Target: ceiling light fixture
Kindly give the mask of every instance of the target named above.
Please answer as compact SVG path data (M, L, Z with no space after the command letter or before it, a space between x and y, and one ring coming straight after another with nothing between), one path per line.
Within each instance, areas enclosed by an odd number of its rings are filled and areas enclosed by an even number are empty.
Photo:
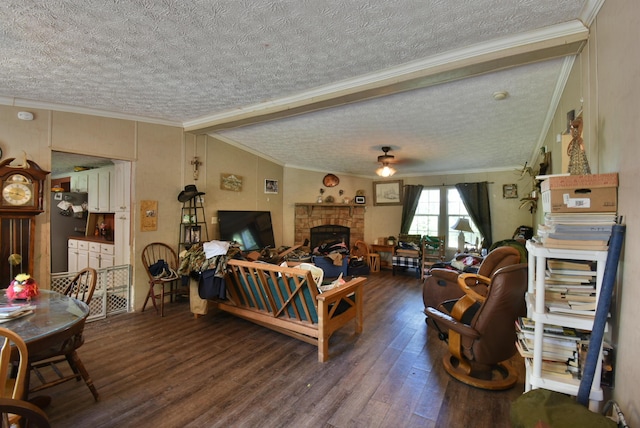
M391 148L387 146L381 148L385 155L378 156L378 161L382 166L376 170L376 175L383 177L389 177L395 174L396 170L389 165L394 161L395 157L388 154Z

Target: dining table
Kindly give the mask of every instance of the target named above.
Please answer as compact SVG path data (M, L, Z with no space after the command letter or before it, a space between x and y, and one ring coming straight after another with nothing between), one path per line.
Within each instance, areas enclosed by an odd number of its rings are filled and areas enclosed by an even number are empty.
M0 319L0 325L15 332L23 339L27 346L29 361L37 361L51 354L52 350L58 350L70 343L81 341L85 323L90 311L89 307L85 302L54 291L41 289L38 295L32 298L28 302L22 301L9 301L4 293L0 292L0 306L30 304L32 313L11 319Z

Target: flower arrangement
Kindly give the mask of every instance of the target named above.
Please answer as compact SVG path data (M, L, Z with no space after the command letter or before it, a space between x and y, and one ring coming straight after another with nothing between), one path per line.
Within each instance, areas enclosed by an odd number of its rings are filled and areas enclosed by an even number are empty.
M29 274L22 273L17 275L6 290L6 297L11 301L17 299L29 300L39 294L38 286L36 282Z

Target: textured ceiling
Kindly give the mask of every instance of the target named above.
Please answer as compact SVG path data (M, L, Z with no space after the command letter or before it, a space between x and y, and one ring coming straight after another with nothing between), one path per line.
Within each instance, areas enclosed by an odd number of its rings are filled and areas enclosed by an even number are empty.
M433 76L424 70L437 62L431 61L457 52L457 58L480 56L492 46L525 43L517 38L533 35L571 23L588 23L604 0L480 0L384 1L332 0L227 0L223 1L87 0L2 0L0 8L0 104L44 107L181 125L194 132L204 132L262 154L282 164L302 168L371 176L382 145L389 145L399 161L399 175L476 170L505 169L530 160L546 131L548 110L552 107L567 64L557 53L526 55L509 54L513 60L501 63L499 54L489 68L454 68L430 82L411 79L407 70ZM234 121L238 116L280 104L278 118L249 119L240 124ZM289 100L321 98L334 91L329 102L297 111ZM384 78L394 82L364 96L368 84ZM492 92L506 90L510 95L500 103L492 99ZM297 115L285 118L287 110ZM404 80L404 87L393 86Z

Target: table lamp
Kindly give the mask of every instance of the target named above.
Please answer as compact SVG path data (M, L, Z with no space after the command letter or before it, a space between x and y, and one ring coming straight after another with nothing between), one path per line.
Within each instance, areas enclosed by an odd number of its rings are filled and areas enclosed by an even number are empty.
M459 218L452 228L454 230L459 230L458 241L458 251L461 252L464 250L465 244L465 237L464 232L469 232L474 233L467 218Z

